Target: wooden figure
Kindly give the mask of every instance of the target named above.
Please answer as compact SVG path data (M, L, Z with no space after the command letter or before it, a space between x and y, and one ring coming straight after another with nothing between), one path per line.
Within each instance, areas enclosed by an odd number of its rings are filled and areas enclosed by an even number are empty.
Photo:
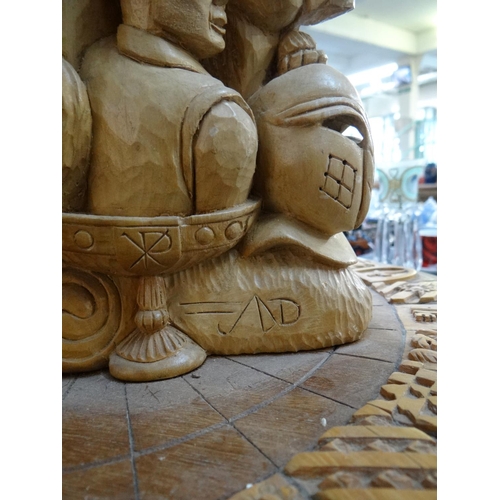
M300 23L314 23L352 9L352 0L290 0L275 2L254 0L120 0L122 21L112 33L116 10L108 23L67 41L63 70L63 371L80 371L108 367L112 375L126 381L146 381L178 376L200 366L208 355L292 351L324 347L359 339L371 319L371 294L350 267L357 259L342 232L358 227L367 212L373 180L373 151L368 122L355 89L341 73L330 67L310 36L298 31ZM65 19L79 19L71 2L65 2ZM359 141L343 134L352 125L363 137ZM89 13L112 8L98 0Z

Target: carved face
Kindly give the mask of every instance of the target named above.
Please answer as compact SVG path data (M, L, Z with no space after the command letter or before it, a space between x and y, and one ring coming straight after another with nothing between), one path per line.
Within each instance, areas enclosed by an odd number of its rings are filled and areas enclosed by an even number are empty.
M249 101L256 116L259 135L259 149L255 182L257 191L262 196L265 210L290 215L327 234L334 234L356 228L365 217L368 208L373 177L372 145L368 123L355 90L344 76L329 66L319 64L302 67L291 71L272 81ZM349 126L357 129L362 139L356 140L342 134Z
M222 51L225 46L224 36L227 19L225 8L228 0L152 0L152 19L155 30L159 30L161 35L184 48L198 59L202 59L213 56Z
M294 21L303 3L303 0L231 0L230 8L234 11L242 12L249 20L259 28L273 32L277 32L288 26Z

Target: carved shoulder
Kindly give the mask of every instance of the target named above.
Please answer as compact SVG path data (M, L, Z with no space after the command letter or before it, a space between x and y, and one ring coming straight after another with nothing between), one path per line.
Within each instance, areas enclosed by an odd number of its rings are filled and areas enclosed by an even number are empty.
M233 206L244 202L248 197L255 168L257 148L257 133L255 125L252 119L238 104L228 101L222 101L211 108L202 121L195 144L194 153L195 160L196 212L205 212Z
M90 106L85 85L72 65L63 58L62 63L62 208L63 212L81 211L85 208L86 198L88 163L91 143L92 121Z

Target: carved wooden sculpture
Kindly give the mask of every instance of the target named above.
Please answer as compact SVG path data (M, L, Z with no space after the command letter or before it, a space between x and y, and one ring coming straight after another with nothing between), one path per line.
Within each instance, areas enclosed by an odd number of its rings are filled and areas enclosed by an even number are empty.
M308 35L297 30L302 25L314 24L339 15L353 9L355 0L232 0L228 5L228 24L226 37L227 49L204 62L209 71L220 79L227 85L239 91L245 98L249 97L271 78L288 70L308 64L326 62L325 54L316 50L315 41Z
M316 22L353 8L350 1L286 1L234 0L228 4L230 42L225 50L226 0L121 0L123 22L112 37L99 37L85 52L79 72L63 58L63 371L83 371L108 366L114 377L135 382L178 376L200 366L208 353L228 354L293 351L318 348L359 339L371 318L371 294L348 266L357 260L342 232L360 225L368 209L373 173L372 147L368 123L355 90L344 76L324 63L327 59L316 49L312 39L296 29L301 22ZM355 126L364 138L358 142L341 133L349 126ZM268 44L268 50L261 53L261 44Z

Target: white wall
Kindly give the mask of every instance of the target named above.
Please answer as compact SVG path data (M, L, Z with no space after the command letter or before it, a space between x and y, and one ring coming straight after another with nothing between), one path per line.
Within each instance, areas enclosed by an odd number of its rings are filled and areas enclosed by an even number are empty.
M369 118L373 117L384 116L393 113L398 106L401 108L402 101L407 97L406 92L402 92L398 94L382 94L371 96L363 100L365 110ZM437 82L431 82L420 86L419 85L417 104L419 108L422 107L432 106L437 108Z

